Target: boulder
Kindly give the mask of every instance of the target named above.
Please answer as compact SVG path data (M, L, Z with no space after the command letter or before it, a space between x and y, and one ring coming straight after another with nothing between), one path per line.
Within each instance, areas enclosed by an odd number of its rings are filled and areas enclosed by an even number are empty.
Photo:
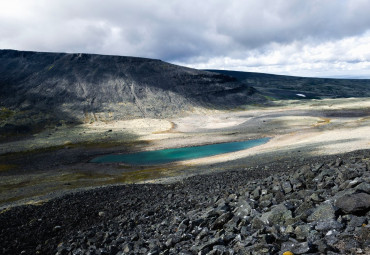
M345 195L341 197L336 200L335 205L343 212L347 214L359 213L366 212L370 207L370 195L366 193L358 193L356 194L351 194Z
M364 183L362 183L357 186L356 187L355 189L357 190L355 191L362 192L370 194L370 183L362 182Z
M252 208L250 204L245 200L239 199L239 200L236 206L237 208L235 215L241 218L245 218L245 217L249 216L252 210Z
M310 222L326 220L334 219L335 217L335 211L336 211L333 205L329 203L324 203L315 208L310 216L308 216L307 220Z
M292 213L284 204L280 204L276 206L275 205L272 210L263 214L262 214L260 218L262 222L268 225L271 225L276 224L280 225L284 224L285 221L292 218Z

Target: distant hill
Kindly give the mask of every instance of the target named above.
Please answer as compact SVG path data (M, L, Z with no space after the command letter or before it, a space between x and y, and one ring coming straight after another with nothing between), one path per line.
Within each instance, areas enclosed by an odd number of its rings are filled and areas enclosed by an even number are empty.
M264 102L265 98L256 93L255 89L240 82L236 79L226 75L192 69L171 64L159 60L142 58L86 54L47 53L8 50L0 50L0 131L4 133L9 131L28 132L36 126L41 127L63 123L78 123L98 120L129 119L143 117L153 117L158 118L169 117L193 111L197 107L213 109L228 109L251 103Z
M278 99L321 98L337 98L360 97L370 97L370 79L342 79L320 78L315 78L299 77L269 74L261 73L245 72L222 70L206 70L208 71L226 75L236 78L239 81L249 86L252 86L258 90L263 94L272 98Z

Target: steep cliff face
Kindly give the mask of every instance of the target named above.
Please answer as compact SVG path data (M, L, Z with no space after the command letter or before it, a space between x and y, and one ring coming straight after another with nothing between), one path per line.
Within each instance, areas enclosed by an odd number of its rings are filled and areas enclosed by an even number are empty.
M159 60L129 57L83 54L47 53L0 50L0 106L3 111L10 111L10 117L21 119L27 125L26 118L43 125L50 122L66 121L75 122L94 120L125 119L144 117L169 117L191 111L196 107L201 107L215 109L228 109L251 103L262 102L263 98L259 96L253 88L241 83L235 79L226 75L197 70L174 65Z

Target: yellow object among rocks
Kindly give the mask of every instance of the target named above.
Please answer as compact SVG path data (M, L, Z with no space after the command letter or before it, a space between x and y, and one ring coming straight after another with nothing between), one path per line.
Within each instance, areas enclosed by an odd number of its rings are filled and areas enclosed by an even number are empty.
M284 255L293 255L295 254L290 251L287 251L282 254Z

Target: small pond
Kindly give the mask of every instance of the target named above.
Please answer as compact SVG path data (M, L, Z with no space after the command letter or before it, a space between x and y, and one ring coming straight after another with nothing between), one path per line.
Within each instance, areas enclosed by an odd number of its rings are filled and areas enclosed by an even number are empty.
M97 163L124 163L132 165L148 165L163 164L178 161L194 159L232 152L243 150L249 148L263 144L269 141L270 138L261 138L252 140L236 142L221 143L208 145L188 147L179 148L167 149L152 151L148 151L126 154L113 154L101 156L95 158L90 162Z

